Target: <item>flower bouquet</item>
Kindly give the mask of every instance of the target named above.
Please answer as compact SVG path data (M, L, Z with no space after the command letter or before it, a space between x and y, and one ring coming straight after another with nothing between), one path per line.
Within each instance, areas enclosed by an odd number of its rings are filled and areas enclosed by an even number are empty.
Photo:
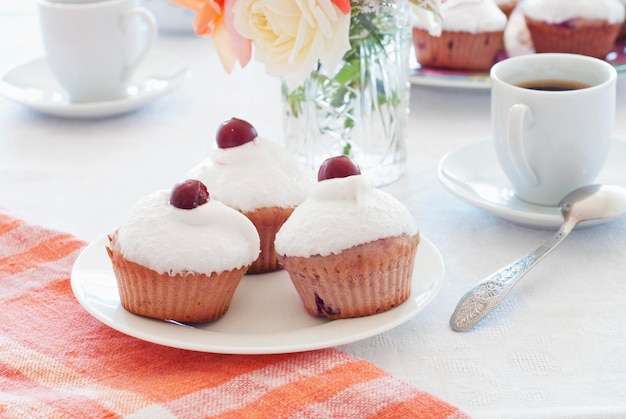
M284 115L286 147L304 158L315 168L326 158L340 154L350 155L377 184L390 183L404 171L405 150L409 97L409 56L411 49L411 8L419 15L428 10L438 15L440 4L439 0L200 0L169 0L197 12L193 27L197 34L211 37L224 68L230 73L238 62L243 69L249 62L254 52L254 59L263 64L266 72L283 80Z

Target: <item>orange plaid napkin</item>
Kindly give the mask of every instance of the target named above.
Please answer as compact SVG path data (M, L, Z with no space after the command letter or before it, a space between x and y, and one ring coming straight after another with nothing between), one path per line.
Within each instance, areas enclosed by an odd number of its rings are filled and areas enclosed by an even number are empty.
M0 416L25 418L112 417L147 418L243 417L264 418L295 417L309 418L334 417L348 418L377 417L467 418L466 414L449 404L411 386L369 363L335 349L280 355L245 356L204 353L165 347L129 337L106 326L84 311L72 294L69 277L72 264L86 243L71 236L30 224L10 216L0 215Z

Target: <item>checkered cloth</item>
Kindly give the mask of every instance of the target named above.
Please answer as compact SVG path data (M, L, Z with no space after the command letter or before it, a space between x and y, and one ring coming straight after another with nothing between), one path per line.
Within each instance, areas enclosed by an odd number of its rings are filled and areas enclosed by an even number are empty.
M156 418L234 417L257 418L360 418L367 417L386 418L468 418L466 414L455 407L394 377L370 363L335 349L290 354L250 356L217 354L189 351L152 344L123 334L104 325L84 311L72 294L69 278L71 267L86 243L70 235L43 228L0 213L0 416L18 418L97 418L101 417Z

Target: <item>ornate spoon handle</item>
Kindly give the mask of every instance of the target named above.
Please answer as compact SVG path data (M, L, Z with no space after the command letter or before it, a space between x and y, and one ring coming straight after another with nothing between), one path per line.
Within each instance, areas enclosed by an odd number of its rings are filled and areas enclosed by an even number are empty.
M573 220L564 223L556 234L553 239L483 280L467 292L460 300L450 319L450 326L455 331L466 331L474 326L501 303L508 293L527 272L531 269L546 255L565 239L578 222Z

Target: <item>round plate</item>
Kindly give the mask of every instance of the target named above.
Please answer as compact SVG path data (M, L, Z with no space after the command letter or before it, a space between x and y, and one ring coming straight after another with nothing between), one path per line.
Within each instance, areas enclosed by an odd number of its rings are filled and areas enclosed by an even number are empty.
M163 50L152 50L137 70L130 85L127 89L127 96L121 99L97 102L75 103L71 102L67 94L58 83L52 74L47 61L42 57L17 66L9 71L0 78L0 94L9 99L40 112L56 116L70 118L89 118L111 116L130 112L165 94L170 92L181 85L189 76L190 72L186 64L177 56Z
M417 64L411 66L410 79L411 83L417 85L452 88L459 88L469 90L488 90L491 86L491 81L488 73L478 72L471 72L459 70L452 70L424 67Z
M454 88L488 90L491 86L491 81L488 72L466 71L424 67L417 62L414 52L411 52L411 67L410 80L412 84ZM505 49L496 57L496 62L508 57L534 53L534 49L531 38L520 10L516 9L511 15L505 29L504 38ZM626 75L626 40L620 39L605 59L614 66L620 76Z
M499 166L492 140L485 140L462 146L445 155L438 164L438 179L449 192L468 203L477 207L488 211L506 220L519 224L531 227L558 229L564 220L557 207L534 205L519 199L515 195L512 186ZM626 173L623 169L626 159L626 141L613 139L607 163L597 179L597 183L626 184ZM583 223L580 225L593 226L609 220L596 220Z
M323 319L311 316L305 310L286 272L281 271L260 275L246 275L237 289L227 313L220 319L209 323L186 325L147 318L131 314L121 306L115 277L106 251L107 237L103 236L86 247L77 258L71 274L72 289L78 301L93 316L107 325L125 334L147 341L167 346L198 351L234 354L261 354L284 353L318 349L350 343L384 332L409 320L426 307L440 291L444 277L444 265L440 254L431 241L422 235L415 261L411 297L401 305L386 312L361 318L334 320Z

